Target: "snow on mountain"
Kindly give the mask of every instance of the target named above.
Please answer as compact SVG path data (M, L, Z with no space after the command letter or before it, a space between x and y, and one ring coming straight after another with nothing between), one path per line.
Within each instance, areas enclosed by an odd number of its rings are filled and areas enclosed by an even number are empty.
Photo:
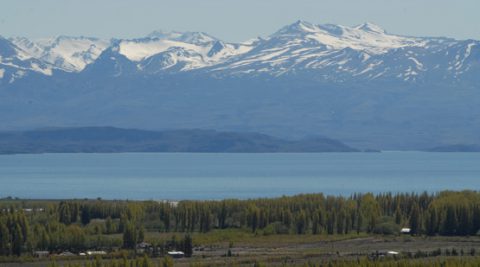
M130 40L122 40L119 44L119 53L125 56L129 59L135 62L139 62L139 69L155 69L154 73L164 69L170 69L177 64L176 70L181 71L196 69L217 64L235 56L245 53L252 49L254 45L246 44L235 44L225 43L205 33L191 32L182 33L176 32L165 33L157 30L146 38ZM155 68L153 64L157 65Z
M432 77L444 79L457 76L461 73L455 68L465 65L461 63L462 58L468 58L471 49L476 47L477 41L472 41L466 48L462 47L462 41L444 38L431 38L409 37L390 34L380 27L371 23L366 23L352 27L328 24L324 25L316 25L302 21L297 22L284 27L266 39L258 42L254 49L227 62L213 66L209 71L218 76L268 75L277 76L292 74L307 73L313 78L339 82L349 80L397 80L405 82L414 82ZM451 57L452 53L459 55L452 61ZM464 66L471 66L472 62Z
M449 143L479 143L480 115L479 101L480 97L480 41L459 39L411 37L391 34L371 22L351 27L330 24L318 25L300 21L284 27L266 38L257 38L238 44L228 43L203 33L155 32L142 39L116 39L106 41L90 38L64 37L44 40L10 39L0 38L0 117L4 128L33 128L51 125L61 126L84 125L109 125L137 128L212 128L216 129L266 132L273 135L297 137L320 133L347 141L359 147L394 149L417 149Z
M198 45L204 45L209 44L213 42L218 41L218 39L206 33L200 32L179 32L175 31L169 32L158 30L149 34L147 37L154 39L165 39Z
M19 79L29 75L30 73L34 72L49 76L52 75L52 66L40 60L35 58L31 58L28 53L8 40L0 36L0 80L4 83L12 83Z
M12 43L19 47L29 55L30 57L39 59L51 64L60 69L70 72L78 72L84 69L86 65L94 62L99 55L109 46L110 42L111 41L94 38L82 37L74 37L61 36L54 38L50 38L31 40L23 37L11 38Z
M185 32L176 39L178 41L199 45L208 45L216 41L218 41L218 39L205 33L201 32Z
M168 39L148 38L143 39L127 40L121 41L119 45L119 53L125 56L129 59L137 62L152 56L166 51L170 48L175 47L182 48L196 53L203 54L208 53L208 47L199 46L197 45Z
M150 56L144 57L141 59L137 68L150 74L155 74L164 71L175 72L192 70L214 65L234 57L240 54L248 52L251 48L250 46L235 44L227 44L220 41L217 41L206 46L193 46L190 44L184 45L187 43L177 43L177 45L170 46L165 50L161 51Z
M302 21L297 22L283 28L271 36L271 39L278 40L289 40L288 44L292 45L313 42L319 45L324 45L329 49L336 49L350 48L357 50L375 54L384 53L391 49L409 46L425 46L426 42L423 38L406 37L389 34L379 26L371 23L365 23L354 27L350 27L339 25L325 24L327 25L316 25Z
M146 38L157 39L163 39L178 40L178 38L184 33L177 31L171 31L155 30L146 36Z
M188 49L183 47L175 46L169 48L142 61L139 65L139 69L140 69L150 74L154 74L159 73L166 70L173 71L184 71L190 69L200 68L204 66L205 62L203 56L199 53L193 50Z
M128 74L143 73L150 75L198 70L216 77L268 75L273 76L307 74L316 79L322 79L336 82L350 80L396 80L404 82L415 82L427 79L449 79L458 80L464 77L472 77L471 72L479 68L478 58L479 42L474 40L460 41L444 38L426 38L402 36L389 33L379 26L372 23L366 23L351 27L331 24L317 25L301 20L282 28L267 38L257 38L238 44L225 42L203 32L172 32L154 31L145 38L135 39L104 40L95 38L62 36L54 38L31 40L23 38L0 39L0 62L13 70L3 67L2 78L18 69L17 79L30 71L51 76L54 70L69 72L81 72L89 65L99 64L104 68L114 70L125 64L126 69L134 71ZM128 75L124 70L111 72L117 75ZM110 68L105 65L113 64Z

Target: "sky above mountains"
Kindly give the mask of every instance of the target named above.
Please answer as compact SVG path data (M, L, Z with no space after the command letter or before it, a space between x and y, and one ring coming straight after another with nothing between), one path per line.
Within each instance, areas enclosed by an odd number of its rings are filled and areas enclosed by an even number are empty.
M345 0L244 0L240 1L226 0L93 0L2 0L2 7L0 11L0 35L8 37L15 36L23 36L33 38L61 35L131 38L143 36L154 30L204 31L229 42L240 42L258 36L265 36L277 30L280 25L288 24L299 19L317 23L332 23L346 25L355 25L370 21L380 25L392 33L417 36L446 36L461 39L480 39L480 17L476 14L480 8L480 0Z

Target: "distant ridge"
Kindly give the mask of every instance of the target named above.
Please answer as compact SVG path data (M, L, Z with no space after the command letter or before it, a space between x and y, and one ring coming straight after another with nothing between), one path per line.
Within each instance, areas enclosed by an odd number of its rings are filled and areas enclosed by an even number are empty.
M221 132L210 130L184 130L152 131L132 129L125 129L110 127L83 127L79 128L52 128L20 132L0 132L0 154L35 153L104 153L127 152L246 152L254 153L273 152L356 152L357 150L333 139L318 137L295 141L289 141L258 133L247 133Z
M441 37L418 37L394 34L372 23L349 26L330 24L315 24L300 20L282 27L271 34L240 43L232 43L201 32L168 32L156 31L149 35L133 39L108 39L61 36L53 38L30 39L18 37L0 38L0 130L33 129L52 125L66 127L82 125L111 126L126 128L159 130L168 129L210 129L233 132L245 131L263 133L288 139L295 139L319 133L336 138L361 149L372 148L382 150L422 150L447 144L480 144L480 89L480 40L459 40Z

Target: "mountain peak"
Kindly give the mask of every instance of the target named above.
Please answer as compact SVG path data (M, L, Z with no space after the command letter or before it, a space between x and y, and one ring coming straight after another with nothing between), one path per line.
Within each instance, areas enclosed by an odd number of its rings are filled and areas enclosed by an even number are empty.
M184 32L177 40L182 41L188 43L197 44L201 44L212 43L218 41L218 39L206 33L202 32Z
M309 22L301 20L299 20L295 22L282 28L277 32L273 35L293 34L297 35L298 34L303 34L308 33L315 32L319 29L313 24Z
M173 31L156 30L147 35L148 38L157 39L175 39L182 35L182 33L181 32Z
M309 22L303 20L299 20L289 26L293 27L291 28L295 28L298 30L306 32L311 32L316 30L316 26L313 24Z
M204 32L183 32L173 31L169 32L161 30L157 30L147 35L148 38L157 39L171 40L176 41L198 45L203 45L213 43L220 40Z
M369 32L382 33L386 33L386 31L380 26L376 24L369 22L365 22L365 23L355 26L355 29L361 30Z
M297 26L301 27L310 28L315 26L311 23L307 21L302 20L298 20L291 25L297 25Z

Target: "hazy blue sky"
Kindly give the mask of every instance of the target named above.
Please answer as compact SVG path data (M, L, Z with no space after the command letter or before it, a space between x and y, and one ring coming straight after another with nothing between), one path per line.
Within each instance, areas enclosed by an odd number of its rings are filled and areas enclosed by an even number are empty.
M241 41L258 36L267 36L283 26L300 19L318 24L333 23L351 26L368 21L378 24L393 33L421 36L446 36L464 39L480 39L480 0L289 0L114 0L1 0L0 13L0 35L8 37L13 36L41 37L59 35L79 35L103 37L118 37L127 38L140 37L156 29L189 31L204 31L227 41Z

